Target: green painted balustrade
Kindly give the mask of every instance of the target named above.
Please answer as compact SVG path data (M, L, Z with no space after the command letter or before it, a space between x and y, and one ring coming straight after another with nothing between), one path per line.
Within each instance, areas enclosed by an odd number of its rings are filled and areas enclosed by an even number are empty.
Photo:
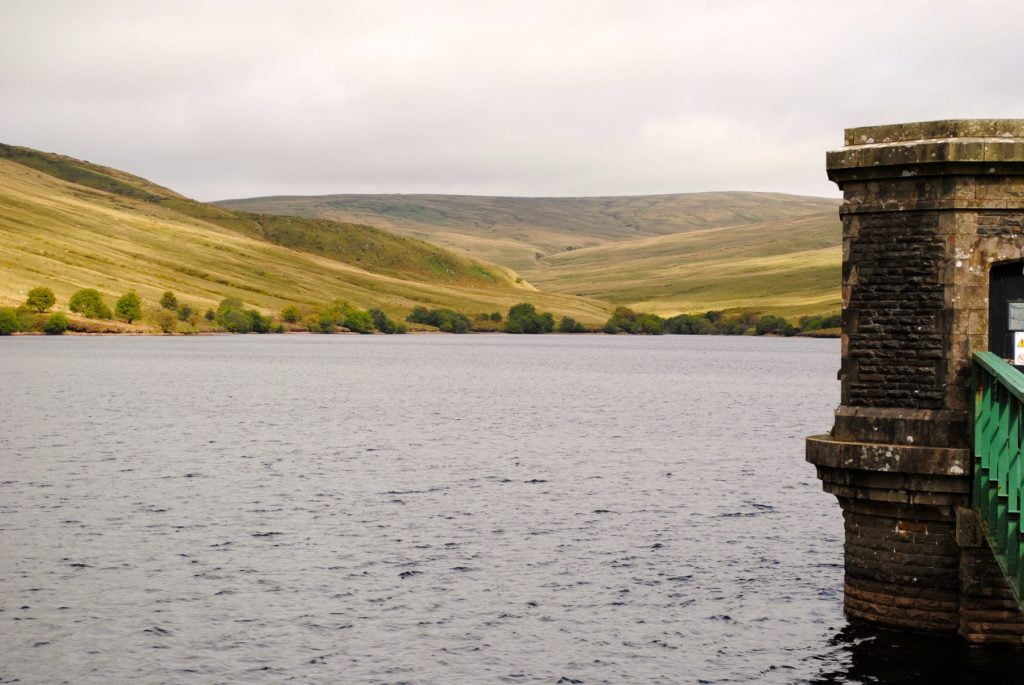
M992 352L974 353L973 378L975 391L972 505L981 517L989 543L1019 602L1024 596L1024 537L1021 533L1020 511L1022 491L1024 487L1024 468L1022 451L1024 436L1024 374Z

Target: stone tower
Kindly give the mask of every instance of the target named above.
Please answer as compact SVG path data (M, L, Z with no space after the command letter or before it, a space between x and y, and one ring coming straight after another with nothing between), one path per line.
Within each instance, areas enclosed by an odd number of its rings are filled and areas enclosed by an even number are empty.
M837 496L845 521L845 606L848 614L892 627L960 633L972 641L1021 642L1024 619L969 509L972 422L971 353L989 349L990 279L992 265L1024 261L1024 120L953 120L847 129L843 149L827 153L827 175L843 190L843 323L840 402L831 434L807 438L807 459L815 465L825 490Z

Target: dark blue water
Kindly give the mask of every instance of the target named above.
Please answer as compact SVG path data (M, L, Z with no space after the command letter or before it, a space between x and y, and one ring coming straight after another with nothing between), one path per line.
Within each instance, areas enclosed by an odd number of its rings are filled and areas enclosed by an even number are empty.
M557 336L428 336L166 338L0 338L0 682L141 683L283 682L432 683L946 682L992 682L1005 657L928 638L915 639L848 624L841 612L842 515L803 459L803 436L827 430L838 398L836 341L752 338Z

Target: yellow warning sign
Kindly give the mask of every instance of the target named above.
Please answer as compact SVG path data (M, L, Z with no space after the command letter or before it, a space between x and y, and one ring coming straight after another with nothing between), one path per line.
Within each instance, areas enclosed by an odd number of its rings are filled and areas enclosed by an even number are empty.
M1024 331L1014 331L1014 359L1013 364L1017 366L1024 366Z

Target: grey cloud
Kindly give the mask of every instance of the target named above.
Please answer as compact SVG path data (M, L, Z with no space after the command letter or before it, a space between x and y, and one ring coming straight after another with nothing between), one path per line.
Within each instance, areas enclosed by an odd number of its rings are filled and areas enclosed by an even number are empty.
M935 2L454 2L58 2L14 0L0 8L0 129L3 141L56 151L130 170L202 200L254 195L347 192L444 192L523 195L596 195L739 189L834 195L837 191L824 179L823 152L840 144L843 127L956 116L1023 116L1024 100L1017 74L1024 50L1016 35L1024 16L1020 3L990 0L966 4Z

